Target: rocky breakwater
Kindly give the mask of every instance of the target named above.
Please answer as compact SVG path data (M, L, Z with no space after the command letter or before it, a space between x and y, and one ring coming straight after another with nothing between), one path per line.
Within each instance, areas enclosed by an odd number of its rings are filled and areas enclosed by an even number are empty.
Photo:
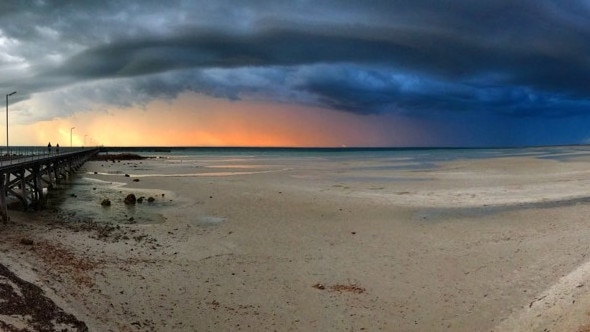
M89 160L94 161L106 161L119 162L123 160L141 160L149 158L147 157L130 153L121 153L119 154L100 154L96 155L91 159Z

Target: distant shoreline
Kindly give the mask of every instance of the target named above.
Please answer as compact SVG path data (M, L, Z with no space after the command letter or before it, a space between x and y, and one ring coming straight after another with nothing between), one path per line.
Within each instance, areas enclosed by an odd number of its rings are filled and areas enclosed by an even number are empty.
M516 146L504 147L500 146L478 147L454 147L450 146L430 147L349 147L345 146L339 147L249 147L227 146L214 147L212 146L120 146L109 146L101 147L101 152L145 152L168 153L174 150L179 151L187 150L214 151L239 151L243 152L254 151L293 152L297 151L316 152L329 152L380 151L429 151L452 150L509 150L532 149L557 148L584 148L589 146L585 144L565 144L561 145L525 146Z

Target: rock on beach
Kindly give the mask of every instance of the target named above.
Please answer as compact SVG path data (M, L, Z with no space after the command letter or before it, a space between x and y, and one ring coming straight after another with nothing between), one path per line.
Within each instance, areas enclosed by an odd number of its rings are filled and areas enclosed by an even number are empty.
M124 202L124 204L129 205L135 205L137 200L135 195L133 194L129 194L125 197Z

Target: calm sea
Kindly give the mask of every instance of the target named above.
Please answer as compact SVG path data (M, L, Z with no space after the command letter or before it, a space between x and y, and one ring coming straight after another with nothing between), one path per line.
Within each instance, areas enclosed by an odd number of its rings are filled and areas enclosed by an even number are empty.
M195 173L183 174L168 174L174 176L228 176L253 172L281 169L285 167L300 167L304 170L307 162L311 165L323 165L324 169L334 170L330 175L334 181L354 181L359 180L376 182L393 181L408 181L395 175L395 171L433 169L443 163L457 160L498 158L502 157L521 156L557 160L565 162L574 158L590 157L590 148L586 146L560 146L548 147L492 149L362 148L199 148L184 147L156 148L143 147L129 148L110 148L108 154L131 152L144 156L164 159L170 172L175 172L175 165L182 163L192 163L196 167L179 169L189 169ZM52 192L47 204L68 215L70 220L121 223L154 223L163 222L164 218L160 213L163 208L174 207L175 202L159 198L155 204L146 204L136 207L125 206L120 202L129 191L124 185L125 179L122 174L113 174L112 181L99 181L85 174L83 167L72 182ZM152 169L147 166L129 169L133 177L158 176ZM115 203L109 208L103 208L99 202L106 197L110 197ZM161 191L155 190L135 194L149 196L161 196ZM340 170L353 171L354 177L342 177ZM379 171L379 176L370 175L375 170Z
M143 156L179 159L217 158L221 160L238 158L247 159L270 159L293 158L297 159L314 158L320 158L334 161L379 159L392 161L391 167L424 168L435 167L439 163L464 159L479 159L524 156L546 159L553 159L563 161L590 155L590 146L580 145L567 146L532 147L520 148L236 148L226 147L222 148L210 147L145 147L111 148L109 153L132 152ZM404 161L402 166L397 162Z

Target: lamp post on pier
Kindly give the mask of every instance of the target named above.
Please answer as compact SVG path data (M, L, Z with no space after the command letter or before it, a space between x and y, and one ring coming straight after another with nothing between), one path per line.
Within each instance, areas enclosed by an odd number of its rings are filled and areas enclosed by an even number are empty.
M16 94L16 91L14 91L6 95L6 152L8 155L9 143L9 139L8 122L8 97L13 95Z
M72 140L72 133L74 128L75 130L75 127L71 127L70 134L70 143L71 147L73 147Z

